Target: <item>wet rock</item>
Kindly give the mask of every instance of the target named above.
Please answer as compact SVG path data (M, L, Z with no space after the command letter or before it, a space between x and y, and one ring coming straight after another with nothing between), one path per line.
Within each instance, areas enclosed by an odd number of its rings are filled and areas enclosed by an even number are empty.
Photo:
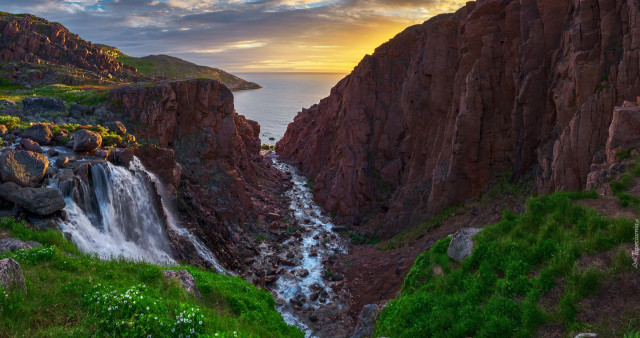
M3 182L12 182L24 187L29 186L35 186L41 183L44 177L46 170L49 166L49 162L47 158L41 154L29 151L17 150L12 150L5 153L0 156L0 176Z
M62 169L63 168L67 168L69 161L68 157L60 156L61 157L57 157L55 161L55 166Z
M131 161L133 160L134 156L134 151L130 148L125 148L123 149L119 148L117 149L113 149L110 154L111 158L110 158L114 164L121 165L127 167L128 167Z
M291 259L295 257L295 254L292 252L288 252L286 255L287 258Z
M174 271L176 270L168 270L163 272L166 278L179 280L180 282L187 292L199 300L202 300L202 296L198 289L194 279L192 275L186 270Z
M309 271L306 269L298 269L297 271L296 269L296 274L301 277L303 277L303 278L308 276L309 275Z
M340 273L335 272L330 275L330 279L333 281L340 281L344 280L344 275Z
M47 155L52 157L60 155L59 154L59 153L55 148L51 148L47 150Z
M56 175L58 171L59 170L53 167L54 166L49 166L46 171L45 173L45 177L52 177Z
M315 291L311 293L309 298L311 301L315 301L319 298L321 291L322 290L318 290L316 291Z
M39 144L29 139L25 138L21 139L19 143L22 147L25 150L40 153L44 152L43 151Z
M27 114L35 114L53 112L64 112L67 110L63 100L58 98L50 97L28 97L22 100L23 113Z
M0 240L0 253L10 252L20 250L28 250L32 249L36 247L40 247L43 245L34 241L29 241L25 242L19 239L15 238L5 238Z
M7 134L2 138L6 141L10 143L13 143L16 139L17 138L16 135L12 134Z
M275 282L280 278L279 276L274 274L275 275L264 276L265 284L271 284Z
M109 130L110 131L115 133L119 135L123 135L126 134L127 130L123 123L119 121L112 121L104 123L104 126L108 128Z
M26 285L20 266L16 261L11 258L8 258L0 260L0 284L6 289L12 291L27 291Z
M471 237L481 231L481 229L473 228L464 228L459 230L453 235L450 243L448 249L447 253L449 257L457 262L461 262L465 258L471 255L473 247L473 241Z
M36 188L29 187L23 188L11 182L0 184L0 197L14 203L26 210L37 214L43 216L49 215L64 208L66 205L64 198L57 189L44 187Z
M380 310L377 305L373 304L368 304L363 307L358 320L358 322L351 337L352 338L368 338L373 336L375 325L380 313Z
M27 128L22 132L21 137L29 139L34 141L41 145L48 145L52 141L53 135L51 131L47 125L41 124L36 124Z
M87 152L92 151L98 148L102 144L102 139L101 135L95 132L84 129L80 129L74 134L73 139L74 143L73 146L73 150L77 152Z

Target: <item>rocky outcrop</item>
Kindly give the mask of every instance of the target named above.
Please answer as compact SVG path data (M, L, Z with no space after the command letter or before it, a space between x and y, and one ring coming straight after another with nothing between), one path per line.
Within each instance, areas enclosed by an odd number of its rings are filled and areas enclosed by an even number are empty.
M19 80L22 75L20 69L32 64L36 66L30 71L30 80L45 80L46 74L53 71L54 66L70 66L69 75L87 79L108 79L112 77L129 78L140 77L134 67L124 65L112 57L102 52L100 48L72 33L59 23L53 23L29 14L12 14L0 12L0 62L20 61L13 70L13 80ZM78 74L73 68L86 71L92 74ZM50 82L57 83L60 79L54 76ZM37 68L39 64L45 64L49 67Z
M33 114L53 112L65 112L67 109L65 105L64 101L59 98L47 97L41 97L28 97L22 100L23 113L28 114Z
M481 229L475 228L462 228L454 233L451 238L451 240L447 252L448 257L456 262L460 262L464 259L472 254L474 243L472 237L481 231Z
M358 322L351 337L352 338L366 338L373 337L374 332L375 328L375 324L380 314L380 310L376 304L368 304L363 307Z
M42 244L34 241L29 241L25 242L16 238L4 238L0 240L0 253L10 252L20 250L30 250L37 247L42 247Z
M104 122L104 127L108 128L109 130L110 131L115 133L118 135L122 135L126 134L127 131L125 126L119 121L110 121L105 123Z
M363 59L353 72L336 85L328 98L298 114L277 147L281 156L300 164L305 174L314 180L314 195L324 207L353 223L380 222L383 233L393 234L433 215L446 207L463 202L488 188L495 176L509 173L512 180L535 177L538 191L584 188L594 154L605 146L614 106L635 98L640 92L639 70L640 40L639 4L637 0L543 0L537 1L488 0L469 3L454 14L440 15L420 25L410 27Z
M0 198L9 201L26 210L41 216L46 216L63 209L66 205L64 198L57 189L44 187L35 188L29 187L23 188L12 182L8 182L0 185Z
M244 257L253 256L255 251L249 233L261 226L266 226L258 216L269 214L269 205L275 205L275 196L280 193L266 192L278 184L284 190L284 176L265 159L260 156L259 125L237 114L234 109L232 92L215 80L199 79L160 83L155 86L135 85L119 88L109 94L110 109L120 116L122 122L126 124L128 131L136 135L142 144L148 144L133 150L145 166L167 184L168 192L173 195L183 224L206 244L226 267L235 270L248 268L239 262ZM193 263L197 263L198 256L190 249L185 247L178 235L170 233L174 252Z
M49 165L49 161L44 155L30 151L18 150L11 150L0 155L0 177L3 182L12 182L24 187L33 187L39 185L44 178L45 173Z

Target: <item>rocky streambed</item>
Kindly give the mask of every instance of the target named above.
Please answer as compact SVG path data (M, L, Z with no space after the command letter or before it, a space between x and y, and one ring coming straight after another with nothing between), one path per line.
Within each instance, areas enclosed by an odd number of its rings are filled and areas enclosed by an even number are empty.
M314 202L311 185L296 167L278 160L276 155L269 153L265 155L272 160L274 167L282 171L291 181L290 187L282 198L288 201L288 210L280 220L272 223L269 228L271 238L262 242L252 264L254 271L263 271L264 284L276 300L276 307L282 314L287 323L300 327L308 337L316 336L321 337L347 336L352 325L347 314L349 295L344 275L338 271L332 271L331 268L346 251L349 243L336 232L336 227L329 216Z

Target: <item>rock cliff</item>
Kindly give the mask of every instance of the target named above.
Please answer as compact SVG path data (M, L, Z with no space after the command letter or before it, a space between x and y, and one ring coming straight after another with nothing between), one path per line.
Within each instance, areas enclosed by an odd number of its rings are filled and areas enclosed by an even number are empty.
M314 193L321 204L357 225L375 217L384 226L382 233L391 234L407 228L449 206L463 202L486 190L496 176L509 173L512 180L535 177L538 191L584 188L593 156L604 149L614 106L622 104L625 99L634 101L639 92L640 6L638 0L526 0L486 0L469 3L455 13L437 16L422 24L409 28L365 57L353 71L333 88L329 97L298 114L277 146L280 156L299 163L306 174L314 180Z
M285 176L260 155L259 124L235 113L232 92L217 80L198 79L163 83L152 86L141 84L122 87L111 92L109 98L111 109L121 115L129 130L138 137L140 143L156 144L164 148L173 148L170 152L153 147L142 148L136 152L147 167L167 183L170 191L175 191L178 209L183 217L182 221L214 251L217 257L229 267L236 269L240 268L238 260L253 253L252 240L244 238L250 230L260 226L257 216L268 214L277 194L268 192L272 189L284 189Z
M2 71L16 82L35 84L64 82L68 84L77 83L87 80L105 80L113 77L122 78L135 78L142 77L134 67L125 65L103 52L100 48L72 33L63 26L29 14L22 14L18 15L0 12L0 62L10 62L2 66ZM64 69L55 66L72 67L64 70L64 75L58 74Z

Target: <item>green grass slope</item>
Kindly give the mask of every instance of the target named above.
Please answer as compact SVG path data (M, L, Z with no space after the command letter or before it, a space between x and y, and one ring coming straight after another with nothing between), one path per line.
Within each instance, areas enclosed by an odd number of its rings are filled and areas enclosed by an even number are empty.
M506 211L498 224L488 226L474 237L475 247L472 255L458 264L450 260L446 253L451 238L440 240L427 252L420 255L405 279L400 296L387 304L376 325L376 336L405 337L529 337L537 335L537 329L543 324L560 326L569 332L590 332L590 324L579 322L580 301L595 292L602 283L632 269L631 258L621 245L634 240L634 222L626 218L608 219L592 209L577 205L571 200L586 197L595 198L598 194L558 192L548 196L529 198L526 211L522 216ZM592 265L584 267L579 261L583 258L609 251L617 250L610 265L604 270ZM563 282L557 305L550 308L541 305L544 299L559 281ZM630 328L612 328L620 335L639 329L640 319L637 315L629 320Z
M0 233L5 232L24 240L36 240L45 245L41 248L2 254L0 258L12 257L20 263L27 285L27 293L16 292L10 293L0 287L0 337L49 336L81 336L186 337L190 336L241 337L303 337L301 331L286 324L275 308L273 299L266 291L260 290L240 278L222 275L188 266L166 268L156 265L121 260L103 261L94 256L82 254L57 231L51 230L45 232L29 230L26 223L5 218L0 220ZM183 289L179 282L165 278L161 272L167 269L186 269L192 274L203 297L203 301L197 301Z
M255 83L244 80L236 76L219 69L210 67L197 65L179 58L166 55L151 55L139 58L126 55L114 47L103 45L97 45L105 52L111 55L124 64L136 67L139 72L143 74L168 78L172 79L195 78L204 78L217 79L228 87L233 90L256 89L262 87Z

